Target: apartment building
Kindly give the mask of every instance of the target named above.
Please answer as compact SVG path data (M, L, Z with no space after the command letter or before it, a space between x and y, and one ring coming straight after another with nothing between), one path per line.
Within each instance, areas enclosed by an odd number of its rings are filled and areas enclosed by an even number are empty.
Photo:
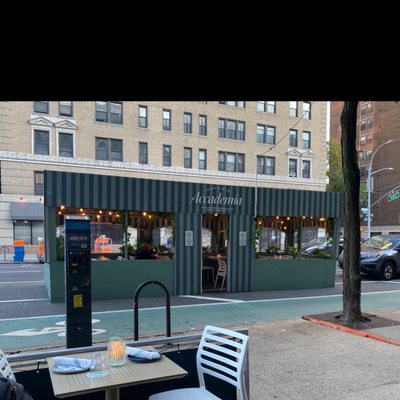
M12 244L13 240L22 239L29 245L36 245L43 234L43 218L44 170L60 171L222 185L325 191L326 181L326 144L327 102L295 101L214 101L171 102L129 101L30 101L26 102L0 102L0 244Z
M400 188L399 172L400 168L400 160L398 155L400 151L400 103L393 101L360 101L358 106L357 137L357 147L359 156L360 178L363 189L367 190L368 171L370 167L372 174L371 197L371 235L396 233L400 233L400 198L388 197L393 193L397 193ZM331 140L335 143L340 144L341 133L340 118L344 102L331 102L331 108L330 126ZM365 212L361 222L362 235L366 238L367 230L367 220ZM360 208L366 210L368 204L365 192L363 198L360 202Z

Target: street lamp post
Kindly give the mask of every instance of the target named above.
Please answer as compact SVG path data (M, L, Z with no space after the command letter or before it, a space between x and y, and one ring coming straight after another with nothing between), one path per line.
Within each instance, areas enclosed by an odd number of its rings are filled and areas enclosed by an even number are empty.
M367 186L368 202L367 210L368 212L367 216L368 236L368 240L371 236L371 182L371 178L374 174L383 170L393 170L393 168L391 167L383 168L373 172L371 172L373 159L378 150L383 146L390 143L394 142L395 141L391 139L381 144L374 152L371 157L368 170Z

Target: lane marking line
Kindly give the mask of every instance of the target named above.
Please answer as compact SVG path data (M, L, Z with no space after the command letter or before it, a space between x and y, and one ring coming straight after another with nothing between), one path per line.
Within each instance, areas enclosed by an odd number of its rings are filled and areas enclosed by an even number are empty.
M23 273L42 273L42 271L0 271L0 274L6 274Z
M211 300L215 301L228 302L235 303L240 302L244 302L244 300L229 299L223 298L208 297L204 296L186 295L182 295L178 297L190 298L206 300Z
M24 299L6 300L0 300L0 303L6 303L21 302L25 302L42 301L49 301L49 299L48 298L45 298L41 299Z
M314 296L301 297L283 298L272 299L250 300L249 301L243 300L237 300L237 303L243 303L276 302L282 301L301 300L305 300L325 298L342 297L342 294L335 294L337 295ZM65 318L65 314L57 314L55 315L46 315L30 317L9 318L5 319L0 319L0 322L5 321L24 320L44 318L63 317ZM189 307L198 307L211 306L215 305L222 306L233 304L233 302L228 303L224 303L218 302L220 303L193 304L189 305L183 305L171 306L171 309ZM118 310L102 311L92 312L92 316L94 315L116 313L122 313L126 312L133 313L133 309L126 309L124 310ZM386 291L376 292L362 293L362 296L367 295L379 294L386 293L399 293L398 289L391 291ZM152 310L165 310L165 306L161 306L159 307L151 307L147 308L139 309L139 312L143 311Z
M7 284L13 284L30 283L40 283L44 284L44 281L2 281L1 283L0 281L0 286Z

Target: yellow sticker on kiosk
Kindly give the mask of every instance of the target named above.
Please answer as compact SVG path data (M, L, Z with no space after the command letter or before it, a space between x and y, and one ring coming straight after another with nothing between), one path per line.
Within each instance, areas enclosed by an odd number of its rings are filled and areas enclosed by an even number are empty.
M82 308L83 306L83 295L81 294L76 294L74 295L73 296L73 308Z

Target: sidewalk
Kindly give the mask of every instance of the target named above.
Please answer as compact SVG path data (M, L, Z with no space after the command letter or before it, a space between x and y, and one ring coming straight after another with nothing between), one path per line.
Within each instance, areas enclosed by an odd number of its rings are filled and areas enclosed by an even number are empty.
M400 351L400 310L374 314L379 317L394 321L393 325L364 330L367 332L399 343L399 345L386 343L379 340L369 338L302 319L265 322L248 325L250 340L250 400L267 400L271 399L294 400L359 400L368 399L373 400L400 399L400 376L399 371Z
M9 265L18 264L26 264L39 263L39 258L38 260L37 254L25 254L24 257L23 262L14 262L14 254L12 253L7 253L4 258L4 253L0 254L0 264L11 264Z

